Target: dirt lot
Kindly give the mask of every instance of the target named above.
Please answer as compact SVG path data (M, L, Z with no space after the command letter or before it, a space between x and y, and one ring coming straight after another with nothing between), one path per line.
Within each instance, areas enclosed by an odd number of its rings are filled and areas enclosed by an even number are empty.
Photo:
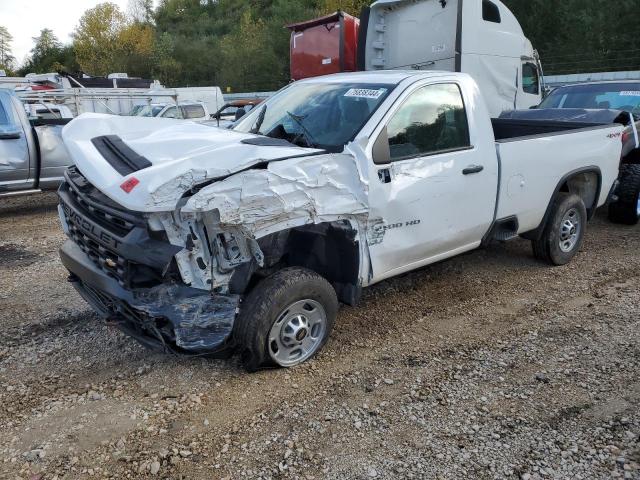
M523 240L494 246L369 288L359 308L342 308L332 338L320 357L300 368L246 375L237 362L179 358L149 353L122 334L101 324L70 286L56 253L64 238L58 226L55 195L43 195L0 202L0 478L48 479L53 478L311 478L354 479L377 478L556 478L563 479L640 478L640 332L638 315L640 279L640 228L613 227L601 214L592 224L582 253L570 267L551 269L532 260L529 243Z

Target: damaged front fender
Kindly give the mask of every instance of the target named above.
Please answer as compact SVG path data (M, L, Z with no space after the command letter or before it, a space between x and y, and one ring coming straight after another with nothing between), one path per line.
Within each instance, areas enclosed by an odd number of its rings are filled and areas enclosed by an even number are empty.
M211 295L206 292L178 285L162 285L151 289L142 291L136 294L130 306L154 318L166 318L171 324L175 337L175 343L177 347L192 352L211 352L223 346L231 334L236 316L239 308L240 296L236 295Z

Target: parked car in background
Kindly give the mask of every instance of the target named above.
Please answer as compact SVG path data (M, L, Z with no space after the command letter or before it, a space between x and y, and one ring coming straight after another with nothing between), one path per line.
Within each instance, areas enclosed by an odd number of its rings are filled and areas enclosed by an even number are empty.
M534 256L554 266L569 263L581 248L589 218L604 204L618 175L623 125L605 125L584 129L581 124L549 125L545 133L509 120L492 121L478 85L468 74L440 72L383 71L340 74L303 80L290 84L227 130L192 123L162 130L158 119L91 115L79 118L65 129L64 139L75 162L59 192L61 222L68 238L59 253L75 288L104 318L147 346L168 352L202 355L239 351L248 371L271 366L292 367L309 359L325 345L337 315L338 303L357 304L363 287L474 249L494 239L503 241L522 236L532 241Z
M227 103L215 113L211 115L211 119L216 120L213 124L223 128L227 128L251 111L256 106L263 102L264 98L255 98L253 99L245 99L235 100Z
M152 103L144 105L135 105L129 115L131 116L164 118L179 119L184 119L196 121L203 121L209 119L209 112L207 106L202 102L181 102L177 104L169 102L170 103Z
M64 125L72 120L68 118L29 119L24 105L11 90L0 89L0 196L39 192L41 190L57 188L63 179L63 173L72 163L61 137L61 132Z
M540 105L529 111L508 112L502 116L506 118L528 120L544 120L598 123L613 121L617 118L626 121L628 128L623 134L623 147L619 183L615 196L609 206L609 218L616 223L635 225L640 221L640 141L638 132L640 131L640 81L604 81L556 87Z

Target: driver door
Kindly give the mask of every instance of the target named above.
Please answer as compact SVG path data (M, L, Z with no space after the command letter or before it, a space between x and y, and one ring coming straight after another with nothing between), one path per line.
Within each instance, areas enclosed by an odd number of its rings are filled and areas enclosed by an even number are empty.
M24 129L19 120L13 113L13 107L23 108L17 99L14 104L11 95L0 93L0 186L18 188L22 188L29 178L29 147Z
M479 142L470 135L467 113L460 86L455 82L421 85L400 99L400 105L387 119L380 135L373 146L374 167L370 179L370 216L369 243L374 282L477 247L493 220L497 186L497 164L494 151L489 151L490 142Z

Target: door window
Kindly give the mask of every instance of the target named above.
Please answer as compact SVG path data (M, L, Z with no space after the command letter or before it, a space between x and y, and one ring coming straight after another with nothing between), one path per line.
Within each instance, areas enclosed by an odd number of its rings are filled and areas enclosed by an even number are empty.
M188 119L197 118L201 118L205 116L204 108L200 105L187 105L182 107L183 118Z
M6 111L2 102L0 100L0 125L7 125L10 123Z
M415 157L429 155L452 150L468 148L470 144L469 131L467 117L460 89L456 84L438 84L423 87L413 93L409 97L391 119L387 126L391 160L395 161Z
M165 111L162 115L163 118L176 118L177 114L177 108L175 107L171 107Z
M498 5L493 2L489 0L483 0L482 5L483 20L494 23L501 23L501 18L500 11Z
M522 82L523 92L531 94L538 95L540 91L539 86L539 77L538 70L537 66L533 63L528 62L523 64L522 69Z

